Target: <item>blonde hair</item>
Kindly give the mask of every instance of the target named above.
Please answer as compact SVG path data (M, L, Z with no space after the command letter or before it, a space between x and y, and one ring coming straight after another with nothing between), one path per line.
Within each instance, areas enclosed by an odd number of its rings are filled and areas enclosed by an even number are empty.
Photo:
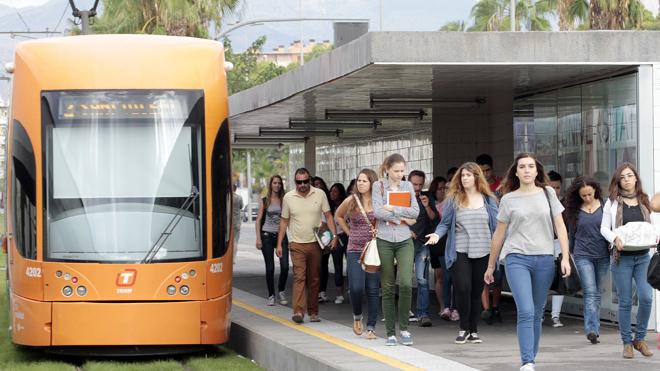
M385 177L388 169L389 170L395 163L403 163L405 164L406 162L403 156L397 153L395 153L388 156L384 159L382 164L380 165L378 173L379 173L381 177Z
M453 200L457 206L462 207L468 206L469 202L467 194L461 180L462 176L462 171L466 170L473 174L475 179L475 187L478 192L488 197L494 197L489 185L479 165L473 162L466 162L459 167L455 175L451 180L447 197Z

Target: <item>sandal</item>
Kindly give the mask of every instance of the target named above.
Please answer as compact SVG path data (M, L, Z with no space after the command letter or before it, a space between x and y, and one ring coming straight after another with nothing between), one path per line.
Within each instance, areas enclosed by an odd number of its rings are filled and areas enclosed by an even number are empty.
M374 330L368 330L367 333L367 339L372 340L376 339L377 337Z
M353 328L353 332L358 336L361 336L363 332L362 320L354 320Z

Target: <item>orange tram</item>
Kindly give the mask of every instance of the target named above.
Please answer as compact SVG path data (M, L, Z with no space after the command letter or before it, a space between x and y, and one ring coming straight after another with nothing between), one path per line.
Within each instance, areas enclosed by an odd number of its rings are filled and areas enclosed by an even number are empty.
M7 268L11 336L14 343L63 352L78 350L143 351L147 353L161 349L187 349L227 342L230 326L232 257L230 141L223 46L218 42L191 38L136 35L90 35L27 41L17 46L14 58L12 96L7 145Z

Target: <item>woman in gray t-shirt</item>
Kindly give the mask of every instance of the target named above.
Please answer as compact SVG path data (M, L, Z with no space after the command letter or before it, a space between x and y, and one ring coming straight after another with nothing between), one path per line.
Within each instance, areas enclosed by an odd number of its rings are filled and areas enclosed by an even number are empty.
M564 276L570 275L570 270L567 233L561 214L564 209L552 188L546 185L548 180L541 163L530 154L521 153L515 159L506 176L497 221L497 226L492 239L491 252L484 280L488 285L494 281L493 274L498 256L504 260L507 278L517 306L517 331L522 364L521 371L534 371L535 360L539 347L543 309L555 272L553 239L555 232L560 243L562 254L561 268Z

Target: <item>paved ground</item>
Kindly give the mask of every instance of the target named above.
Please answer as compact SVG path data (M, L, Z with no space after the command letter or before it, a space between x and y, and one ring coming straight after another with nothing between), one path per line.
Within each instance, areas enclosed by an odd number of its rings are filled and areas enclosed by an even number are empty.
M437 307L431 307L433 327L425 328L411 326L410 330L413 334L416 350L482 370L516 370L520 365L515 324L515 305L510 298L503 303L504 322L489 326L484 323L480 326L479 333L484 342L480 344L456 345L453 341L457 334L457 323L444 321L437 314ZM601 335L601 345L591 345L584 337L581 318L563 318L564 328L552 328L547 321L543 329L540 353L537 359L537 370L622 370L629 368L636 370L660 370L660 351L655 350L655 357L645 359L637 352L634 360L625 360L621 358L622 347L616 326L604 324ZM260 297L264 297L262 308L266 308L265 303L266 289L263 275L264 269L262 253L254 247L254 224L245 223L242 229L237 260L234 269L234 287ZM347 301L339 306L329 302L320 306L320 315L325 323L330 322L346 327L345 338L351 340L356 338L351 331L352 319L350 305ZM652 331L647 338L653 349L657 347L659 335ZM334 299L334 289L332 276L329 283L330 298ZM383 336L384 324L380 321L377 326L378 335ZM375 341L384 343L384 338ZM284 317L286 312L278 311Z

